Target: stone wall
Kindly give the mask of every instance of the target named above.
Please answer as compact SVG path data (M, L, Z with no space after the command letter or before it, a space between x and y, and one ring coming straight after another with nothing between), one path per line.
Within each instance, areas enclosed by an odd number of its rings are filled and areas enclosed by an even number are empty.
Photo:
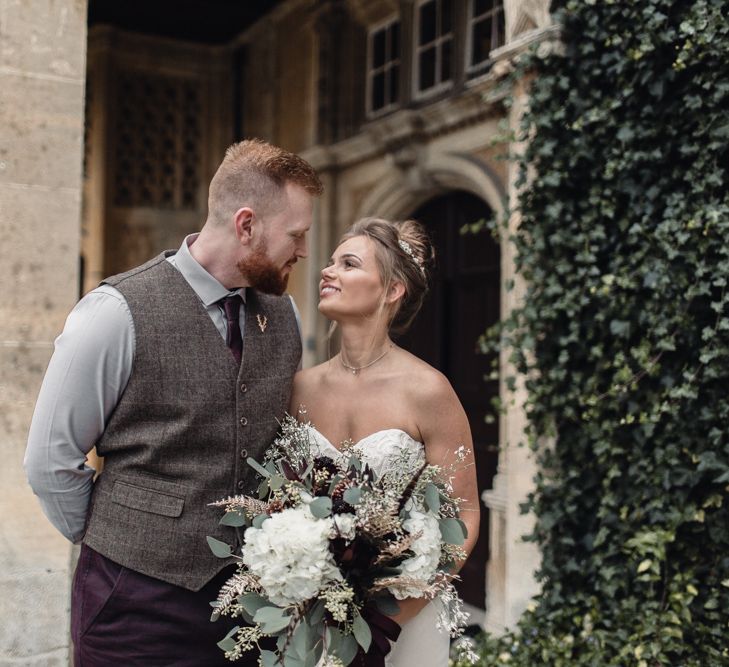
M22 463L30 417L53 343L78 295L82 146L86 40L86 0L0 0L0 229L4 240L0 265L0 397L0 446L3 456L0 479L0 665L54 666L68 664L68 611L70 596L71 547L47 522L25 480Z

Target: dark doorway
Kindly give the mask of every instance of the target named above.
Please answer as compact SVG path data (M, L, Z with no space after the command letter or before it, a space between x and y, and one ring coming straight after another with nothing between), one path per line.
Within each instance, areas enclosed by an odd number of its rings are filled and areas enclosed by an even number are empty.
M489 206L475 196L465 192L453 192L428 201L413 213L412 217L426 225L436 248L436 266L433 277L432 291L410 331L398 343L441 371L449 378L467 413L473 436L479 487L480 491L491 488L498 461L498 423L486 423L485 417L491 408L491 398L498 396L498 380L488 380L492 359L477 352L477 340L500 316L500 248L488 231L472 234L462 234L462 228L483 219L490 219L493 213ZM484 608L485 584L485 567L488 557L488 513L482 505L479 540L463 570L459 589L464 600L477 607Z

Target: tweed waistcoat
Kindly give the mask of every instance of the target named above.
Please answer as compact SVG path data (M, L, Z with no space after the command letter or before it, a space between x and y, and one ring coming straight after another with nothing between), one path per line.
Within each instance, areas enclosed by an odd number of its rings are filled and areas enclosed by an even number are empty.
M135 353L130 380L96 448L104 458L104 469L95 482L84 541L89 546L122 566L191 590L198 590L229 562L213 556L206 542L207 534L230 544L237 543L236 530L218 524L222 511L207 504L234 494L253 492L257 485L254 470L245 462L248 455L259 460L277 432L278 422L288 407L293 377L301 357L301 343L293 309L289 297L272 297L247 289L242 361L239 367L200 300L179 271L166 260L171 250L137 268L105 280L124 295L134 321ZM258 315L266 318L265 331L259 324Z

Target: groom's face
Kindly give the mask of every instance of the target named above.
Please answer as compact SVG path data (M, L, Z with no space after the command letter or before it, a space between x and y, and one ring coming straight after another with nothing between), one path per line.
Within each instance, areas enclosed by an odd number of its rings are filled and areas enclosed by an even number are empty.
M239 263L239 268L251 286L265 293L280 295L285 292L292 269L299 258L305 258L308 252L306 235L312 225L313 198L300 186L289 183L285 186L286 200L283 208L277 207L276 212L261 219L260 233L249 255Z

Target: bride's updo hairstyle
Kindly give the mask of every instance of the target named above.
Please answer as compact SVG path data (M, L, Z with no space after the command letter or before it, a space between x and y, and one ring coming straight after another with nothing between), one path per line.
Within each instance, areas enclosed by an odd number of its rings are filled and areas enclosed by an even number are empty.
M434 249L425 228L416 220L394 221L371 217L357 220L340 239L340 243L357 236L366 236L374 241L375 257L386 294L392 284L397 281L404 285L405 293L392 313L389 325L390 333L394 335L400 335L406 332L420 309L429 288L429 271L434 259ZM384 299L381 308L385 309Z

